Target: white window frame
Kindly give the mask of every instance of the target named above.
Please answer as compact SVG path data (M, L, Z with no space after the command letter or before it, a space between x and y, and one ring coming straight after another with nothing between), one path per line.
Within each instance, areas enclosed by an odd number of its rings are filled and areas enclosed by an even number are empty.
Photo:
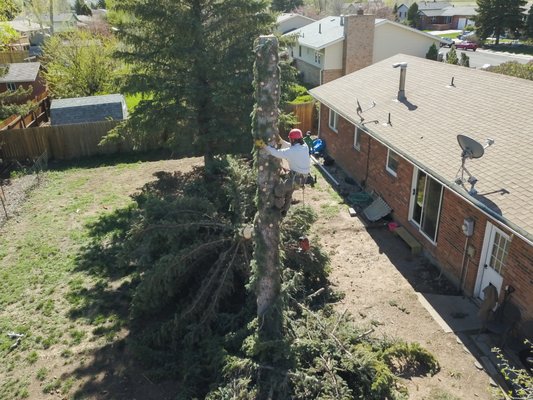
M328 123L330 128L335 132L338 132L338 113L331 109L329 109L329 119Z
M16 83L11 82L7 82L9 83L6 83L7 89L8 91L12 91L13 92L17 90L17 88Z
M397 177L397 168L399 164L400 160L400 158L399 154L388 148L386 166L386 170L387 172L395 177ZM393 153L396 157L396 165L397 163L396 170L392 169L389 162L391 160L391 153ZM393 160L395 158L393 157L392 157Z
M439 232L440 224L440 219L442 211L442 205L444 194L444 188L443 184L434 178L430 175L424 172L426 176L425 185L425 189L429 178L441 186L440 192L439 199L437 207L438 210L436 219L435 234L433 238L428 235L423 229L421 224L423 219L423 215L420 216L420 223L416 221L414 215L415 211L416 193L418 181L419 169L415 167L413 171L412 186L412 194L410 202L409 211L409 220L418 230L431 244L436 245ZM422 213L425 213L426 204L424 204ZM424 195L425 198L425 192Z
M361 147L361 142L360 144L361 137L361 133L362 131L356 126L354 126L354 140L353 147L358 151L360 151Z

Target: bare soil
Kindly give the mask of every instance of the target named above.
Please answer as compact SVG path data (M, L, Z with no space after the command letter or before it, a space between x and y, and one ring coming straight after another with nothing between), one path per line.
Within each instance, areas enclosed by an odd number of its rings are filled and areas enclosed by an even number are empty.
M466 399L492 399L488 375L474 365L475 359L454 334L444 332L417 299L416 291L443 293L453 289L446 282L438 278L438 271L421 256L412 256L408 247L384 226L367 228L359 218L349 216L347 204L339 204L339 198L332 195L329 185L319 173L317 187L295 192L294 198L315 208L321 217L315 226L312 241L319 242L331 257L331 282L337 290L346 295L337 305L340 312L348 311L362 325L373 329L372 335L420 343L437 357L441 367L441 371L432 377L412 377L401 381L408 388L411 399L439 399L443 400ZM173 398L169 394L177 390L171 382L155 384L146 377L133 371L127 371L129 352L119 343L103 345L89 342L84 348L79 348L82 361L69 364L63 363L59 354L54 354L52 350L42 362L54 368L50 375L58 377L73 376L87 389L94 387L92 394L83 398L90 399L158 399ZM106 169L90 177L95 190L106 183L105 179L112 176L114 185L119 185L125 195L135 193L146 183L154 179L153 173L157 171L189 170L193 165L198 165L201 160L196 158L187 160L175 160L144 163L140 171L113 171ZM45 395L37 384L31 385L30 399L69 398L58 391L52 395ZM348 191L356 190L355 186L343 184L341 190L344 194ZM343 182L342 173L333 167L332 172ZM17 229L17 225L6 224L3 229ZM35 377L35 371L20 372ZM41 361L34 368L38 368Z
M456 294L455 288L441 276L437 268L422 256L413 256L409 247L389 230L385 222L370 224L361 217L350 217L349 205L341 204L339 212L329 218L322 218L315 224L314 231L319 241L331 258L332 271L330 279L335 288L346 295L337 306L340 312L348 311L358 323L373 329L373 336L381 338L394 338L410 342L417 342L430 351L439 360L441 371L432 377L426 376L402 379L402 383L409 389L409 399L489 399L498 398L489 384L489 375L475 365L475 349L464 343L454 333L446 333L419 302L416 292L441 294ZM313 189L306 189L305 201L319 212L332 199L329 194ZM326 169L340 184L330 186L343 195L360 190L357 186L344 183L346 176L334 166Z

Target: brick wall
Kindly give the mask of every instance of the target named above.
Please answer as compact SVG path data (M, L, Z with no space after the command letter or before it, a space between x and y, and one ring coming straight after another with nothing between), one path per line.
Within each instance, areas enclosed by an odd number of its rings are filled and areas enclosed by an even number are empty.
M343 43L343 57L344 75L345 75L371 65L373 60L373 51L375 24L375 15L369 15L357 14L355 15L349 15L344 17L344 35L345 39Z
M322 73L322 84L324 84L332 81L343 76L343 72L340 68L335 70L323 70Z
M444 187L443 192L436 246L418 231L417 227L408 220L414 165L401 157L396 178L386 170L387 148L364 132L360 132L360 150L354 149L354 125L340 117L338 123L338 134L328 127L329 117L329 109L321 104L320 111L320 137L325 140L327 153L335 159L335 163L369 191L374 190L393 208L393 218L409 230L411 234L417 238L424 247L425 255L443 271L444 275L459 287L462 275L464 278L463 289L468 296L474 295L486 228L489 221L512 237L508 259L502 274L504 278L502 288L509 284L516 289L511 298L522 309L523 319L533 319L533 247L520 238L503 228L480 210L462 199L455 193ZM471 217L474 221L474 232L467 242L462 230L463 220ZM471 257L464 254L466 246L470 246L474 251Z

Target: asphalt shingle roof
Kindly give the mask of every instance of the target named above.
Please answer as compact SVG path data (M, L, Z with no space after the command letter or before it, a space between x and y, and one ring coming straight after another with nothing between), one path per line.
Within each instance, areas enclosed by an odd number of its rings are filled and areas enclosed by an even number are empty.
M8 66L8 71L5 75L0 77L0 83L13 83L32 82L36 80L41 64L38 62L29 62L25 63L13 63L4 65L2 66Z
M415 164L424 169L447 186L505 223L517 232L533 241L533 81L526 80L480 70L476 70L400 54L311 90L311 95L355 124L361 121L356 112L356 98L365 110L374 100L377 106L363 113L366 121L379 120L379 124L368 124L364 127L370 134L390 147ZM488 137L495 140L494 145L487 149L483 158L466 161L466 167L478 180L476 187L479 194L472 196L454 182L461 164L461 150L457 141L457 134L464 134L483 144ZM405 92L407 101L401 102L396 100L399 84L400 69L392 69L392 63L407 62ZM389 113L392 125L386 125Z

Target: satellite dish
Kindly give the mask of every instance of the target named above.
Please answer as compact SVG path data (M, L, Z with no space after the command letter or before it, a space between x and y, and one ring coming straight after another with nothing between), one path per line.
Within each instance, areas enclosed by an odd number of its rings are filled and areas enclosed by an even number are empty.
M485 149L493 144L494 140L489 138L484 146L475 140L464 135L457 135L457 140L460 146L463 150L461 154L462 162L456 177L455 183L464 187L464 183L469 183L472 187L467 191L471 195L477 194L477 190L475 189L475 185L478 181L467 169L465 164L467 159L472 159L481 158L484 154ZM465 172L468 177L469 178L465 178Z
M473 139L468 137L464 135L457 135L457 140L459 144L463 151L462 156L464 158L470 158L468 159L477 158L481 158L484 154L484 147L478 142Z

